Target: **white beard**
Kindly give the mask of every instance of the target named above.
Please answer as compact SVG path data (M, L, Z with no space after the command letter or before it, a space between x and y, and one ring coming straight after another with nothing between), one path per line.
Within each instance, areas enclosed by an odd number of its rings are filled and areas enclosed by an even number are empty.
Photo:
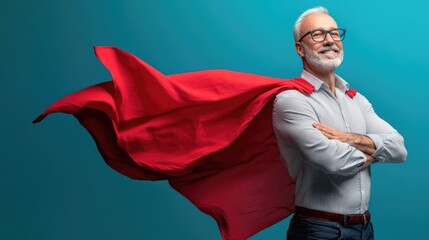
M328 55L327 55L329 59L324 59L320 56L318 52L312 50L304 44L303 43L303 47L305 55L307 62L309 65L318 67L328 71L332 71L337 68L341 64L343 60L344 54L343 50L339 50L337 47L333 46L329 47L322 47L322 48L317 51L319 51L322 49L335 49L340 51L339 52L338 56Z

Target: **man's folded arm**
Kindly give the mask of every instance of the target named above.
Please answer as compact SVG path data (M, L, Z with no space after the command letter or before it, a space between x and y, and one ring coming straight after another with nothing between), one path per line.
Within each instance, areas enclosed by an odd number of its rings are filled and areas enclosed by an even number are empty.
M361 108L365 115L366 126L367 128L367 132L366 136L372 139L375 145L375 152L371 155L379 162L405 162L407 155L407 151L404 144L404 140L402 136L389 124L378 116L375 112L372 106L366 98L359 94L356 96L360 104Z
M318 121L317 116L311 106L300 93L293 90L281 93L277 96L274 104L273 121L274 130L277 136L281 140L279 144L286 144L290 147L296 149L303 159L308 161L321 170L331 174L346 175L353 175L360 171L367 159L364 153L360 151L348 144L338 141L331 140L324 136L320 131L313 127L313 123Z

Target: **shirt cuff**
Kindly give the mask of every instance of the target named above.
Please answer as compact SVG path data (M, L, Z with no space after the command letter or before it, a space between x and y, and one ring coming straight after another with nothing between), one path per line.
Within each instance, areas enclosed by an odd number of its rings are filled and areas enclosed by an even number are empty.
M361 160L359 162L359 164L358 164L356 169L358 170L354 173L356 173L362 170L363 166L364 166L367 159L364 153L360 151L356 151L357 154L360 155L361 155Z
M373 158L380 162L385 162L387 158L382 154L385 148L384 145L384 141L383 137L375 134L369 134L365 135L372 139L375 145L376 149L376 150L372 155Z

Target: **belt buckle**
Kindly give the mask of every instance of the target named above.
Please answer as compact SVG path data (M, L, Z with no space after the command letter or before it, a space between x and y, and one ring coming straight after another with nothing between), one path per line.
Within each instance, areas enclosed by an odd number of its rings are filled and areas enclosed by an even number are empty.
M343 214L343 223L342 223L344 226L349 224L349 216L345 214L344 216Z

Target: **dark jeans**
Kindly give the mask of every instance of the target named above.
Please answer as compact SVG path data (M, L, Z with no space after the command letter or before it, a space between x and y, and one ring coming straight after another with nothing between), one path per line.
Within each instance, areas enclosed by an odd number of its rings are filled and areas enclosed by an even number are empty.
M321 240L372 240L374 239L374 235L372 223L370 222L366 224L358 224L342 225L342 223L317 220L295 216L290 221L289 228L287 232L287 240L310 240L314 239Z

